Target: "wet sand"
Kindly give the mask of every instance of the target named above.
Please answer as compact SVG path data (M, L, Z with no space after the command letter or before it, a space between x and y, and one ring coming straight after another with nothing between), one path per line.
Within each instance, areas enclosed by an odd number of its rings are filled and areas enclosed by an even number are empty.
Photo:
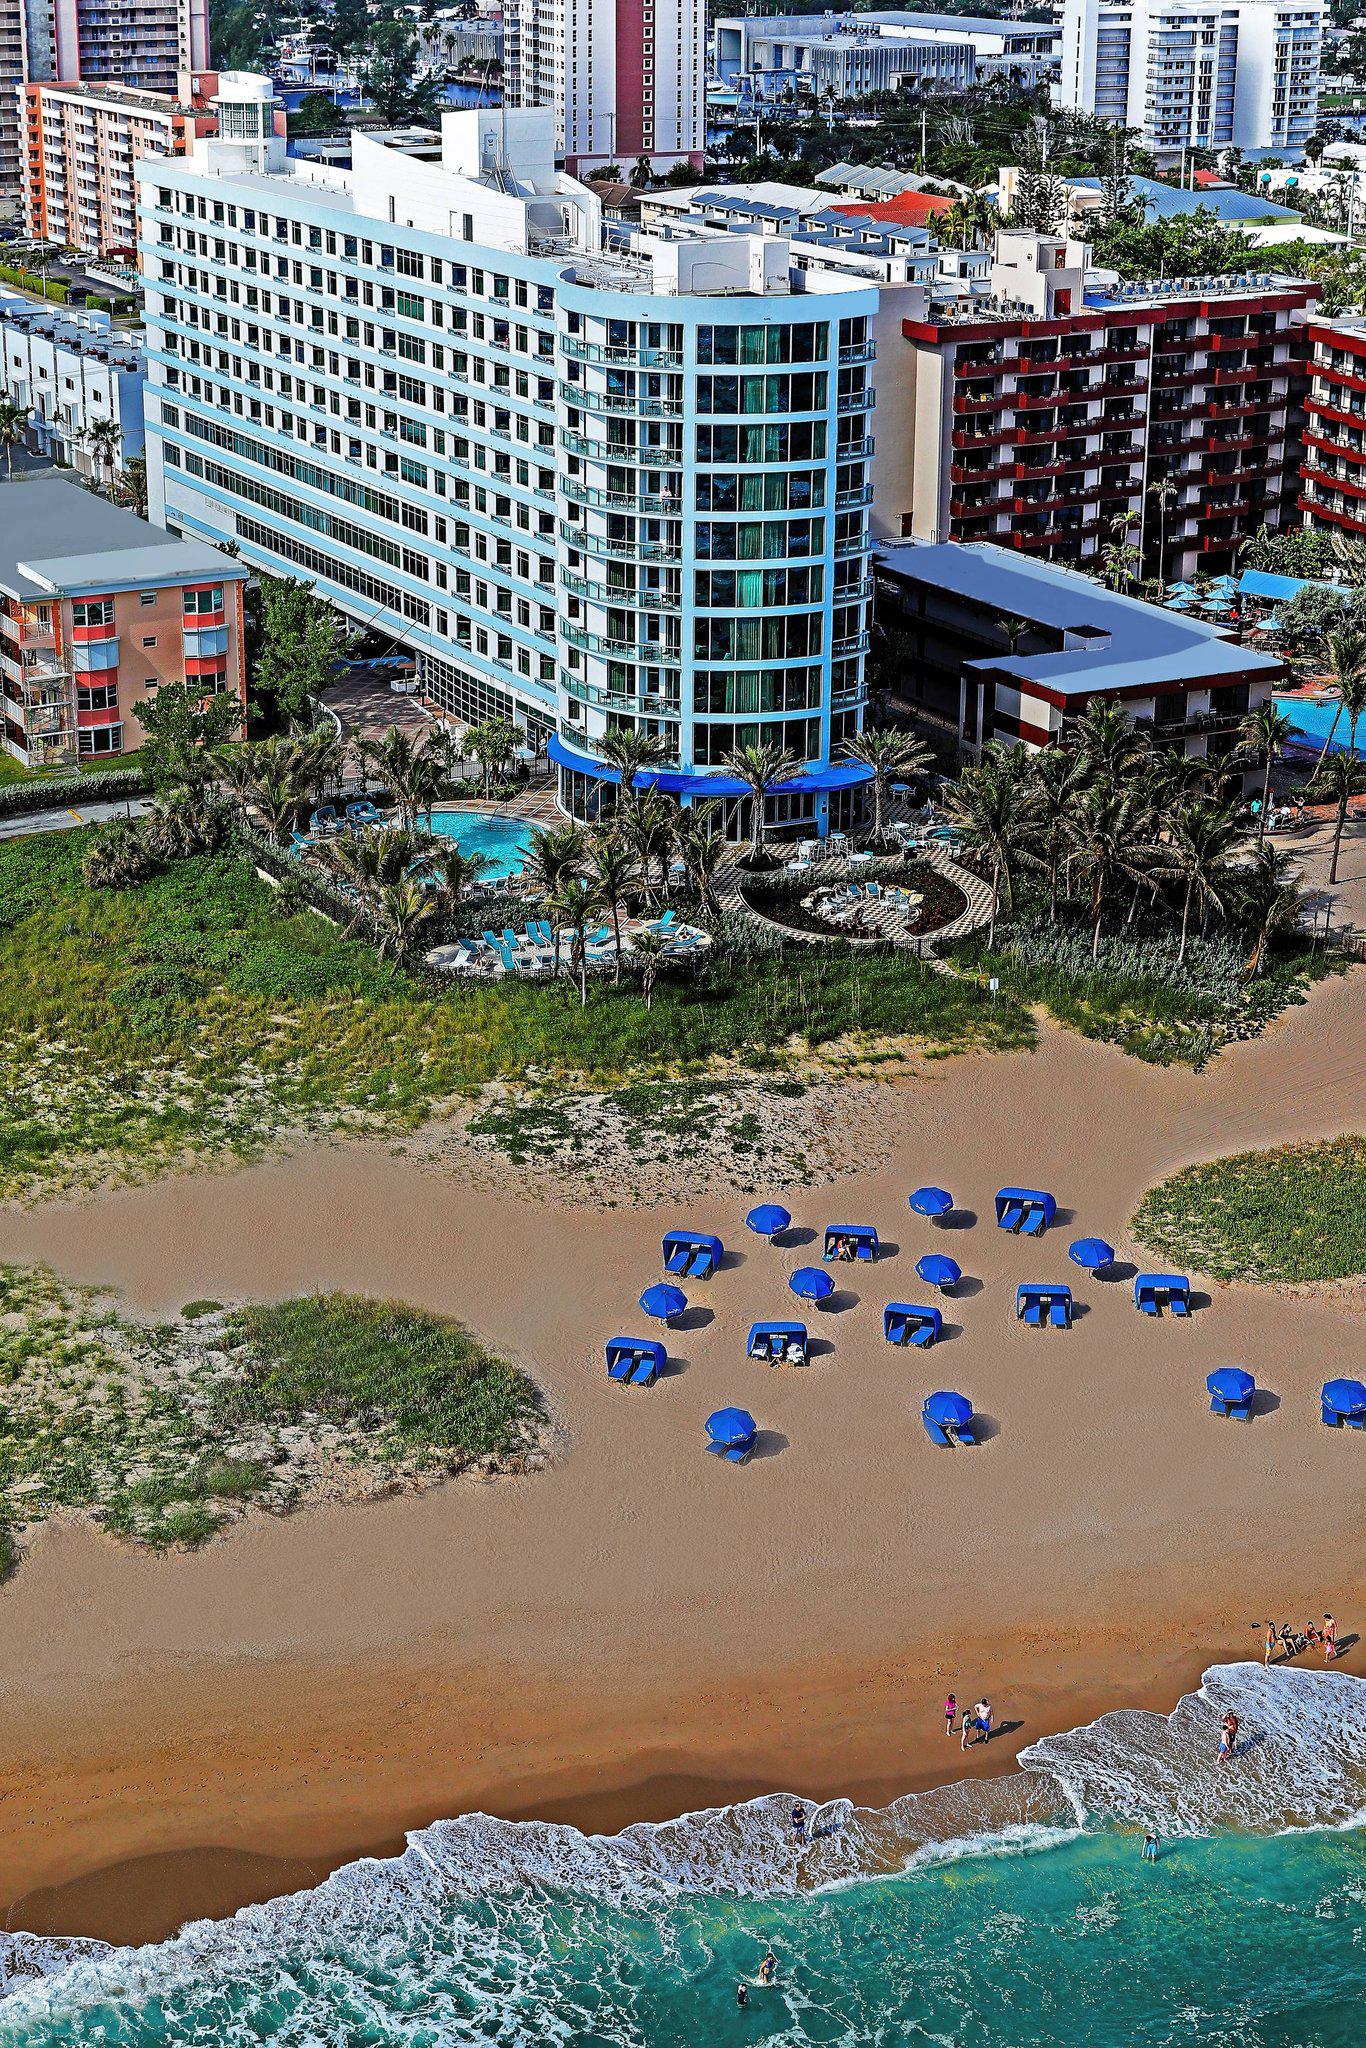
M799 1225L872 1220L895 1249L878 1268L837 1268L837 1309L809 1317L821 1345L807 1372L771 1372L742 1357L749 1321L787 1310L786 1273L813 1253L744 1239L748 1186L700 1197L687 1214L735 1249L669 1346L673 1369L651 1394L610 1386L600 1363L604 1338L639 1325L635 1296L658 1273L660 1229L680 1208L580 1208L493 1191L373 1147L320 1147L245 1173L206 1175L0 1218L0 1258L45 1257L72 1280L113 1283L152 1313L191 1300L348 1286L453 1312L536 1373L555 1410L563 1452L550 1472L243 1526L202 1553L156 1558L73 1526L43 1531L0 1600L5 1748L0 1774L0 1912L9 1924L135 1939L314 1878L359 1850L395 1847L405 1828L475 1807L602 1828L775 1787L876 1800L957 1775L965 1759L942 1736L942 1694L988 1695L1015 1730L967 1759L973 1769L1008 1768L1020 1743L1126 1702L1168 1706L1210 1660L1258 1653L1251 1622L1333 1610L1354 1631L1366 1596L1358 1541L1366 1483L1360 1438L1320 1428L1316 1388L1333 1370L1359 1369L1366 1329L1360 1295L1217 1288L1189 1326L1139 1319L1124 1281L1093 1282L1065 1261L1069 1236L1098 1231L1132 1261L1126 1221L1145 1186L1191 1158L1366 1125L1363 981L1337 981L1205 1076L1154 1070L1050 1028L1037 1054L957 1061L886 1091L890 1161L792 1198ZM881 1343L881 1304L922 1295L914 1257L947 1247L969 1276L942 1346L923 1357ZM959 1386L988 1419L989 1440L974 1453L934 1453L918 1426L919 1399L934 1386ZM990 1196L1002 1181L1051 1186L1063 1218L1040 1246L995 1231ZM1070 1334L1027 1331L1013 1321L1016 1281L1070 1277L1085 1311ZM1245 1361L1278 1404L1245 1428L1208 1416L1204 1373ZM754 1409L762 1454L740 1472L703 1455L702 1420L728 1400ZM909 1214L905 1193L925 1178L946 1183L977 1222L942 1235Z

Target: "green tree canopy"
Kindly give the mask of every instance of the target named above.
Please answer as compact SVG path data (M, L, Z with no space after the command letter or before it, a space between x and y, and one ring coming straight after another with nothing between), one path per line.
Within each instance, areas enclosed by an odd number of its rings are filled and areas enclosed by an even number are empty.
M334 610L305 581L260 573L257 611L260 639L254 678L257 688L273 698L290 723L311 725L317 704L344 648L343 634Z

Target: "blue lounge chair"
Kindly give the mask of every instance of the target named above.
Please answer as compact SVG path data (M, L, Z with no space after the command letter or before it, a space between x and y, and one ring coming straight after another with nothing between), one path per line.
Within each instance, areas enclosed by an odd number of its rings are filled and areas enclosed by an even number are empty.
M608 1376L621 1384L652 1386L667 1363L665 1347L658 1340L619 1336L608 1341L605 1351Z
M1046 1321L1054 1328L1067 1328L1071 1326L1073 1313L1073 1300L1070 1288L1066 1284L1021 1283L1017 1289L1017 1318L1032 1327L1041 1327Z
M801 1353L800 1358L791 1360L794 1365L807 1363L807 1328L802 1322L760 1322L751 1326L746 1345L746 1355L772 1365L788 1363L788 1350L795 1345Z
M1056 1199L1047 1191L1015 1187L1003 1187L996 1193L995 1204L998 1226L1014 1234L1040 1235L1054 1222L1056 1215Z
M896 1302L887 1304L884 1310L884 1337L887 1342L898 1345L914 1345L920 1348L929 1348L941 1336L943 1325L942 1313L937 1307Z
M876 1229L871 1226L827 1226L824 1237L823 1258L828 1261L839 1256L841 1244L851 1246L854 1260L872 1262L878 1257L879 1243Z
M482 933L482 937L487 946L496 952L500 950L501 943L497 935L492 930L485 928Z
M725 1255L722 1241L713 1234L674 1229L664 1234L662 1250L665 1271L673 1275L705 1280L713 1276Z
M315 808L310 817L310 831L320 831L334 829L340 822L336 804L328 803Z
M382 815L370 799L365 798L353 801L347 805L346 816L351 822L364 826L382 823Z
M669 933L677 920L677 914L674 910L670 909L644 928L660 934Z
M293 852L302 858L306 854L312 850L313 842L309 836L294 829L291 833L291 847Z
M1190 1315L1190 1285L1187 1276L1175 1274L1145 1273L1136 1276L1134 1282L1134 1302L1140 1313L1155 1317L1160 1316L1164 1308L1171 1314L1183 1317Z

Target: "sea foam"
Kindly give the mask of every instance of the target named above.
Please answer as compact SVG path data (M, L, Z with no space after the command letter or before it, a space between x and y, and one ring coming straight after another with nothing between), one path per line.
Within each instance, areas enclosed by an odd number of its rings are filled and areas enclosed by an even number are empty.
M463 1928L462 1982L499 1981L499 1901L523 1915L531 1901L550 1924L558 1899L590 1909L659 1917L683 1896L777 1901L968 1858L1043 1851L1105 1824L1149 1827L1164 1835L1348 1826L1366 1821L1366 1681L1338 1672L1239 1664L1212 1667L1169 1716L1129 1708L1024 1748L1017 1771L904 1796L882 1809L806 1801L810 1840L791 1838L792 1794L773 1795L598 1837L548 1822L507 1822L478 1812L413 1832L400 1856L349 1863L315 1889L244 1909L227 1921L192 1923L168 1942L135 1950L0 1937L0 1986L9 1991L5 2019L40 2015L57 2000L64 2012L157 1998L179 1987L275 1978L286 1956L364 1956L381 1973L387 1956L445 1928L461 1902L475 1902L492 1921ZM1227 1767L1216 1762L1219 1720L1231 1708L1240 1720L1238 1755Z

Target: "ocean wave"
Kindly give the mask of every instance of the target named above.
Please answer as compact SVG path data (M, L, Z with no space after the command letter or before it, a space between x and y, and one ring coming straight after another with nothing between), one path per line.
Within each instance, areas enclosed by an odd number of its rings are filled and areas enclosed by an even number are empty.
M315 1889L244 1909L227 1921L193 1923L168 1942L135 1950L0 1937L0 1989L6 1989L5 2021L129 2001L155 2000L178 1988L270 1979L285 1956L364 1956L382 1972L386 1955L425 1937L445 1939L460 1917L461 1969L467 1982L501 1982L500 1918L528 1907L551 1924L558 1900L589 1912L662 1919L682 1898L781 1901L968 1859L1045 1851L1107 1824L1150 1827L1164 1835L1351 1825L1366 1820L1366 1681L1333 1671L1265 1670L1251 1664L1215 1666L1169 1716L1129 1708L1024 1748L1016 1772L907 1795L878 1810L838 1799L808 1806L811 1839L797 1845L789 1828L793 1794L777 1794L598 1837L549 1822L508 1822L477 1812L413 1832L400 1856L345 1865ZM1219 1720L1230 1708L1240 1716L1239 1755L1228 1768L1215 1762Z

